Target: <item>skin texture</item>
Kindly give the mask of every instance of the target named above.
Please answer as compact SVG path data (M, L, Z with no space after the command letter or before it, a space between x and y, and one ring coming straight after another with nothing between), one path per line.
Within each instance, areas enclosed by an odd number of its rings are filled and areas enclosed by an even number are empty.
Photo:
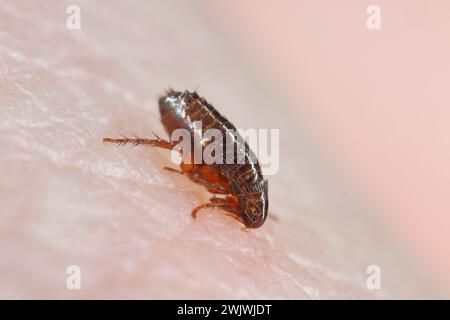
M429 297L436 294L394 241L372 217L371 210L356 191L333 172L331 159L323 159L317 144L307 136L307 121L291 115L286 101L263 82L264 70L253 70L250 58L240 51L236 40L227 36L209 13L206 3L131 2L78 1L82 11L82 30L70 31L65 26L67 3L50 1L32 5L26 1L10 1L0 6L0 145L0 298L290 298L368 298ZM280 128L280 171L269 179L270 215L278 219L269 219L261 229L241 232L239 222L216 211L204 209L194 221L190 214L193 207L210 199L207 192L184 177L161 169L171 164L169 152L145 147L116 147L102 144L102 137L117 136L119 132L151 138L153 130L164 137L156 97L169 87L193 90L196 88L239 128ZM382 290L368 290L366 268L374 263L382 269ZM82 273L82 290L68 290L66 269L70 265L79 265Z

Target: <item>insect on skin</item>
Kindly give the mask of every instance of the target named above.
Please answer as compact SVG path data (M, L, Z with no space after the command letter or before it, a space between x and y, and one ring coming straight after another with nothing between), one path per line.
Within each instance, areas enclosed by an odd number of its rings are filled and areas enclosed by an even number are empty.
M268 182L263 177L259 164L249 146L239 135L235 127L210 104L196 93L187 91L180 92L169 89L165 95L159 98L159 107L162 123L170 137L173 131L180 128L188 130L194 136L194 122L201 121L204 131L212 128L220 130L224 141L232 141L234 149L234 160L231 165L225 162L209 164L203 163L195 164L193 160L189 162L182 162L179 170L166 167L164 169L184 175L196 183L205 187L213 196L208 203L200 204L192 210L192 217L196 218L198 211L203 208L218 208L244 224L248 228L258 228L265 222L268 212ZM171 150L177 145L179 141L166 141L160 138L155 133L155 139L129 138L125 137L117 139L105 138L102 141L110 143L153 146ZM194 143L195 139L191 139L191 150L195 150ZM234 135L230 140L224 139L229 135ZM225 150L230 150L228 145L224 142ZM245 161L236 161L241 156Z

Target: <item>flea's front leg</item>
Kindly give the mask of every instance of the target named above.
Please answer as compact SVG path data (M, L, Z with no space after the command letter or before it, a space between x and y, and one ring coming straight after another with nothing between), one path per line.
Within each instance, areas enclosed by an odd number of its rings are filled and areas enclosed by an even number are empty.
M208 203L202 204L199 205L192 210L192 217L195 219L199 210L206 208L218 208L223 211L225 215L229 216L242 223L245 223L240 215L238 206L236 201L234 197L228 197L224 198L212 197Z

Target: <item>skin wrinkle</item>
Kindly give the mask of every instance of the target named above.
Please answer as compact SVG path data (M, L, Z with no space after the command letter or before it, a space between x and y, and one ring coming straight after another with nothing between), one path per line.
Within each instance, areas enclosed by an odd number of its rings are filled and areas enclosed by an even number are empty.
M0 143L7 152L0 154L0 204L0 227L8 232L0 233L0 297L71 298L333 298L341 297L420 296L424 289L420 282L402 287L395 287L410 275L420 279L415 271L403 271L408 266L380 233L365 216L365 212L339 193L342 186L336 181L321 178L320 172L329 173L313 156L299 124L283 111L286 104L277 94L266 89L236 46L213 25L206 10L180 2L172 4L177 10L162 3L146 4L135 0L136 8L117 1L105 5L81 0L83 30L72 32L65 29L65 3L29 8L25 1L15 1L0 9L1 22L9 33L0 33L0 68L2 72L0 106ZM191 220L191 208L211 197L203 188L192 184L188 179L162 170L165 165L172 166L169 153L158 149L103 146L102 137L122 132L147 137L153 130L165 137L159 118L156 97L169 86L192 90L199 83L201 92L239 127L282 128L281 139L280 174L269 178L270 213L276 214L280 221L269 220L263 228L247 233L241 232L239 223L215 210L201 211L197 220ZM380 261L397 280L386 282L386 293L367 291L365 268L371 261ZM82 291L69 291L65 286L67 265L79 264L82 269ZM183 21L183 33L165 18L171 14ZM351 229L341 226L335 216L356 220ZM359 230L366 235L359 245L354 245L357 234L350 230ZM331 185L331 193L323 185ZM302 152L288 146L298 146Z

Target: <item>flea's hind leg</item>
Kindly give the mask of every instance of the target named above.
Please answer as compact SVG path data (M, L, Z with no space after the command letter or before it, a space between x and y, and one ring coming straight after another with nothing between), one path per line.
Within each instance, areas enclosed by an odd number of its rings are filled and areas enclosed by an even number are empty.
M167 141L162 139L154 133L155 139L146 139L137 137L131 138L124 136L123 137L118 139L110 138L103 138L103 142L106 143L115 143L121 145L125 145L129 144L133 146L144 145L148 146L152 146L170 150L174 148L178 143L179 142L173 142Z

